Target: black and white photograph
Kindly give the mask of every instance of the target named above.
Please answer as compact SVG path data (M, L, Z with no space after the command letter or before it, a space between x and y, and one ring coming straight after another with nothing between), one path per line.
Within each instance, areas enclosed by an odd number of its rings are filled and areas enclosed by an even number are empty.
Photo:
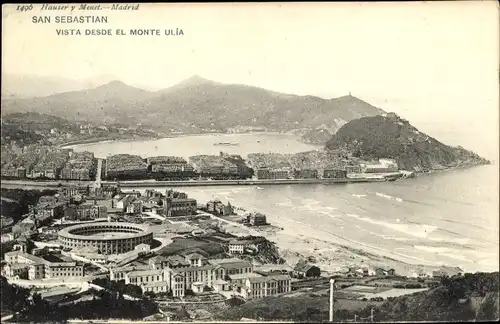
M492 1L365 2L183 3L15 3L2 5L1 146L1 323L28 323L307 322L311 323L464 322L499 321L499 285L499 4Z

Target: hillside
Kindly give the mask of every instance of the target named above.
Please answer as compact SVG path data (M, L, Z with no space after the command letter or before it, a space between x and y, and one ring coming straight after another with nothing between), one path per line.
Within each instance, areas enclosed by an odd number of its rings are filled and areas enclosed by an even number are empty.
M153 93L137 88L130 86L118 81L114 81L92 89L66 92L43 97L39 97L26 99L2 99L3 114L18 112L36 112L60 117L75 121L106 122L113 123L116 121L128 124L135 124L133 117L128 115L129 112L135 116L140 115L141 111L140 107L137 103L152 97Z
M334 321L351 321L355 317L368 319L373 308L374 312L374 322L415 321L457 321L498 320L499 316L498 304L499 300L498 292L499 273L484 273L466 274L462 277L444 278L438 286L426 291L388 299L382 303L368 301L364 304L354 300L336 299L334 306ZM318 295L312 293L300 294L293 293L286 296L275 296L252 300L238 307L234 307L219 314L217 319L235 321L240 320L242 317L269 321L278 320L321 322L328 320L329 310L328 294Z
M333 149L344 148L350 150L356 156L366 160L385 158L391 158L397 161L401 169L418 171L444 169L442 168L490 163L472 152L459 147L450 147L425 134L420 132L407 121L391 114L387 117L381 116L366 117L350 121L339 129L326 144L326 149Z
M39 98L23 99L2 99L2 113L23 112L33 111L58 116L72 120L83 120L116 123L147 125L159 130L170 129L200 131L209 129L223 131L236 126L253 126L264 127L271 130L289 130L301 128L317 128L336 129L345 122L365 116L373 116L384 112L383 111L355 97L347 96L327 100L312 96L299 96L279 93L256 87L244 85L222 84L195 76L164 90L152 92L133 87L117 81L89 90L67 92Z
M29 112L25 113L15 113L7 115L2 117L2 122L6 124L15 124L21 127L26 130L46 132L54 128L60 131L73 132L79 131L78 125L62 118L50 115L33 112Z
M98 86L109 82L115 79L112 75L104 75L82 80L75 80L53 76L52 77L46 76L23 75L2 73L2 98L21 98L42 97L64 92L81 90Z
M321 128L319 129L314 129L307 132L303 135L302 134L301 140L306 143L323 145L324 144L330 139L332 135L328 130Z
M37 134L33 131L28 129L24 129L18 124L7 124L2 122L1 131L1 145L7 144L13 141L24 144L24 145L37 143L45 141L41 135Z

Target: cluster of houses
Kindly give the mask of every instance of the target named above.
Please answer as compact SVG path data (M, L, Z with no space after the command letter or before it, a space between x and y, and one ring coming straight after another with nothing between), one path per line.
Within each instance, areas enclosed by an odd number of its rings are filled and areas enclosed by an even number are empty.
M7 277L32 280L43 279L53 279L82 278L84 275L84 263L76 261L60 252L54 252L47 249L36 249L31 254L23 250L16 250L5 253L5 264L2 269L2 273Z
M142 212L153 212L166 217L187 216L195 214L198 207L196 200L188 197L186 193L170 190L166 190L165 194L155 190L148 189L143 196L139 191L124 192L120 191L112 198L111 209L114 212L119 212L131 215L138 214Z
M352 267L347 270L346 274L349 276L363 277L374 276L380 277L389 276L397 276L396 272L393 268L387 267L373 267L366 265L359 267ZM421 270L416 270L411 273L409 277L416 278L432 278L451 277L457 275L461 275L465 272L461 268L457 267L442 266L438 268L428 272Z
M263 274L255 272L253 264L249 261L236 258L224 259L208 259L203 250L195 250L187 253L183 253L167 256L156 256L148 260L147 265L137 266L127 266L110 270L110 279L116 281L123 280L128 284L139 285L144 292L165 293L171 292L173 297L182 297L189 291L195 293L211 290L220 293L229 292L248 299L274 295L291 291L291 276L274 273Z
M92 152L75 152L71 149L61 149L50 146L42 145L28 145L21 149L15 150L6 150L7 157L2 162L1 175L5 177L22 178L30 178L35 179L39 178L77 180L92 180L95 174L97 161Z

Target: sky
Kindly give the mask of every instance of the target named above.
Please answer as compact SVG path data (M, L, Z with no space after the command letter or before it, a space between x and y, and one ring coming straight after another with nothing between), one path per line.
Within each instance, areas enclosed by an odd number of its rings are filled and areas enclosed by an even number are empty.
M281 92L330 98L350 93L387 111L395 111L417 126L425 124L427 132L440 131L458 144L478 146L478 138L487 138L485 145L498 150L499 54L498 5L493 1L477 2L366 3L200 4L141 4L138 11L56 12L51 15L104 15L108 17L108 24L69 25L65 24L34 24L31 19L33 15L48 16L36 6L30 12L16 12L15 7L2 6L2 68L4 73L63 77L73 79L82 79L111 74L126 83L160 89L168 87L194 74L219 82L253 85ZM130 30L136 28L183 29L183 36L57 36L57 28ZM454 140L458 133L465 135ZM490 155L499 156L496 150Z

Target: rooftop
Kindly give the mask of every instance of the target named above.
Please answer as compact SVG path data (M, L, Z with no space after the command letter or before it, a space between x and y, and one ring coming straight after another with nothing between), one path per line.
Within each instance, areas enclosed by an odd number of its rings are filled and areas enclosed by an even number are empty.
M143 283L142 286L145 287L159 287L168 286L168 283L165 281L154 281L156 282L151 282Z
M133 271L129 273L128 274L129 277L135 277L153 275L161 275L163 272L163 270L141 270L137 271Z
M243 274L235 274L229 275L229 278L232 280L236 280L250 278L255 278L262 277L260 274L256 273L245 273Z
M262 277L251 277L247 279L251 282L249 283L257 283L273 281L282 280L290 280L290 276L286 275L268 275L270 276Z
M72 259L64 255L60 254L47 254L42 256L43 259L50 262L55 263L70 262L74 262Z

